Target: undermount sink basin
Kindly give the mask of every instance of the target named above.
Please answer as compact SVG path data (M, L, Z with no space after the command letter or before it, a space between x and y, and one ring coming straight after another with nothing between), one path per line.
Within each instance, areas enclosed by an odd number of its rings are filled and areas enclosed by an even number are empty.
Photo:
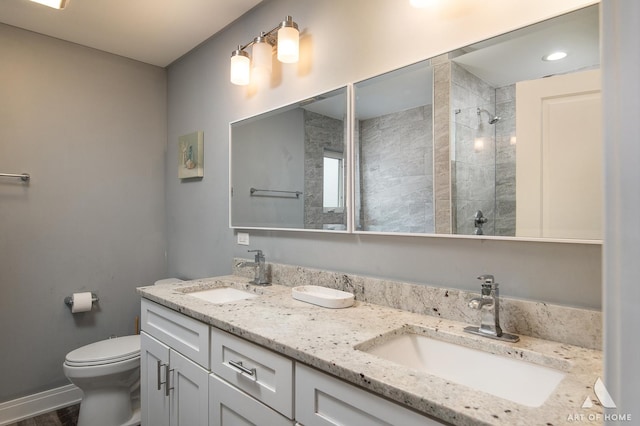
M213 303L221 304L231 302L258 297L258 295L230 287L219 287L217 288L196 291L187 293L189 296L201 299Z
M414 332L409 328L404 328L397 334L392 332L388 337L360 344L355 348L404 366L421 371L530 407L539 407L545 402L566 375L564 371L517 359L507 357L436 339Z

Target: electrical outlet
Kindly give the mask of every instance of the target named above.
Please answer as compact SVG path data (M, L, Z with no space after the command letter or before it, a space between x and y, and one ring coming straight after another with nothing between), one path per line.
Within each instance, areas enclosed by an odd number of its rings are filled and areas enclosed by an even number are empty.
M237 235L237 244L242 245L249 245L249 233L238 232Z

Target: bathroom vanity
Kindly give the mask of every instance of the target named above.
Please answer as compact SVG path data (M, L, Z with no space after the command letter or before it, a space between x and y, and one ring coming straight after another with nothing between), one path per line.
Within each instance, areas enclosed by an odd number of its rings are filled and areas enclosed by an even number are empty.
M138 288L142 298L142 392L143 424L163 425L267 424L272 425L384 424L405 425L453 424L460 425L564 424L577 413L585 413L585 418L602 419L602 407L581 408L586 398L594 400L593 385L602 374L602 353L598 350L521 335L520 341L512 344L463 333L468 323L445 319L441 316L419 314L363 301L357 291L355 306L343 309L329 309L293 299L291 286L277 284L266 287L251 285L248 277L232 275L179 283ZM382 355L376 350L402 336L444 342L458 348L462 346L501 357L505 366L491 367L489 382L501 383L528 364L558 372L560 379L537 400L528 400L528 382L499 398L499 390L468 385L427 372L396 354ZM451 291L451 302L455 304L459 295ZM507 370L507 363L516 362L515 370ZM482 369L484 365L472 365L472 370ZM460 371L469 367L459 363ZM406 358L416 355L405 351ZM511 309L507 300L504 309ZM290 285L300 285L292 279Z

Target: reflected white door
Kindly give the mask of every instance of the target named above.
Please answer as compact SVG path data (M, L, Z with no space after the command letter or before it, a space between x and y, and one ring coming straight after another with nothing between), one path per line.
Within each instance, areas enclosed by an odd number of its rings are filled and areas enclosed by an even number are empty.
M601 101L601 75L599 70L587 71L516 83L516 133L517 137L516 160L516 236L567 239L602 239L602 124Z

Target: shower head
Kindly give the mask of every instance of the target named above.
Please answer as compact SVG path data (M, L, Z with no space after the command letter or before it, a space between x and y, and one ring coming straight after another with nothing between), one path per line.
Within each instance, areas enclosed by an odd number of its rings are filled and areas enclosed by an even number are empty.
M488 124L490 124L492 125L496 123L501 120L501 117L496 115L493 115L490 113L485 109L477 108L477 115L480 116L481 114L481 112L485 112L489 115Z

